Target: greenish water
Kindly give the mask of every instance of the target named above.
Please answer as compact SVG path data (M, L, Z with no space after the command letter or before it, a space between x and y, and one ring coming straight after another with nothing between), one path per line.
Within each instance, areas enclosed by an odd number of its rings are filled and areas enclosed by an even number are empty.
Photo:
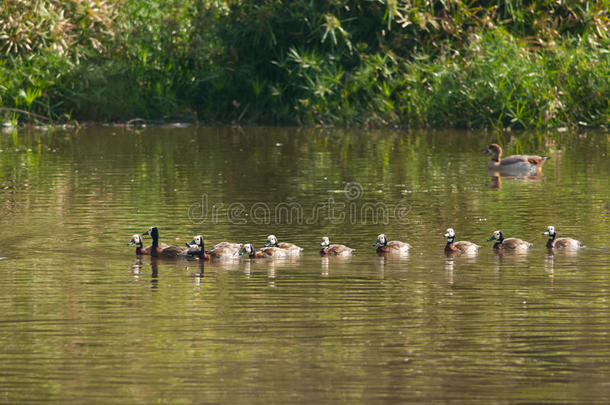
M502 134L500 138L508 153L520 151L550 155L540 179L489 179L483 149L499 136L485 132L448 132L339 131L257 128L156 128L133 131L108 127L72 131L3 133L0 138L0 270L0 403L268 403L315 402L536 403L607 403L610 393L610 181L608 134ZM162 241L179 245L202 233L209 246L224 239L262 247L269 233L306 248L301 257L287 260L209 262L137 259L127 241L153 224L159 227ZM495 254L486 240L496 228L535 244L526 255ZM588 247L575 254L547 253L543 231L553 224L561 235L577 238ZM477 257L445 257L443 233L447 227L454 227L458 238L483 245ZM379 232L414 245L406 258L377 257L372 246ZM357 249L353 258L320 258L317 253L322 235Z

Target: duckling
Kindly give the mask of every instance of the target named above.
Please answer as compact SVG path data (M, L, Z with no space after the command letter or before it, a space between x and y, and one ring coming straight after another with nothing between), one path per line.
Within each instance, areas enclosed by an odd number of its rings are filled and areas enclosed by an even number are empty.
M399 254L403 253L407 253L412 246L406 242L398 241L388 241L385 234L381 234L377 236L377 241L372 245L377 247L376 251L380 254L385 253L395 253Z
M267 247L274 247L279 248L285 251L289 254L300 254L304 249L292 243L283 242L279 243L275 235L269 235L266 242L264 246Z
M547 231L543 232L543 235L550 235L546 245L547 248L551 249L555 248L560 249L577 249L583 247L583 244L579 241L572 238L567 238L565 237L556 239L556 232L554 226L548 226Z
M224 242L217 243L211 250L205 250L203 235L197 235L191 242L186 244L189 248L197 247L197 250L191 254L198 256L202 260L218 259L237 258L242 245L238 243Z
M214 257L219 258L238 258L240 250L244 246L240 243L235 243L225 241L218 243L208 252Z
M128 244L128 246L134 245L135 243L136 247L136 252L135 250L136 255L149 255L150 253L150 247L144 248L143 249L143 244L141 236L138 234L134 234L132 238Z
M247 253L250 259L260 258L283 257L288 256L288 253L282 249L277 247L265 247L257 251L255 249L253 245L249 243L243 245L243 247L240 252L240 255Z
M350 256L355 249L350 248L344 245L338 245L336 244L330 245L329 238L325 236L322 238L320 254L323 256L330 256L328 255L337 256Z
M477 253L477 250L482 246L480 246L468 241L462 241L454 242L455 237L455 233L452 228L448 228L443 236L447 239L447 243L444 250L449 253L455 252L463 254L470 254Z
M512 251L521 250L525 250L532 246L532 244L517 238L512 238L504 239L503 233L497 229L488 240L489 241L496 240L493 246L494 249L499 250L514 250Z
M168 258L185 257L188 255L188 248L175 246L171 246L166 244L159 244L159 232L157 227L152 227L142 234L145 236L148 235L153 239L152 244L148 249L150 255L154 257L164 257Z
M495 172L500 172L501 174L518 176L537 175L541 174L543 163L551 157L531 155L514 155L501 159L502 149L498 144L491 144L483 153L492 155L488 164L488 170Z
M186 245L189 249L188 251L188 255L197 257L201 260L210 260L212 256L209 252L205 250L204 241L202 235L196 235L190 243L186 243Z

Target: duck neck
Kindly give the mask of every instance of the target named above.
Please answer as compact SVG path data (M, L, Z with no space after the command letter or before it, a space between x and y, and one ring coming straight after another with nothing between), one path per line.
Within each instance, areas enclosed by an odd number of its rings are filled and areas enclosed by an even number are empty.
M142 251L142 244L138 244L137 246L136 244L136 255L140 255L142 254L141 249Z
M492 161L499 163L501 159L502 151L500 148L497 148L493 150L491 158Z
M546 244L547 249L548 248L552 248L554 247L556 234L551 234L553 235L549 235L549 238Z
M204 244L203 242L199 245L200 251L198 253L199 258L201 259L205 258L205 251Z
M151 256L158 256L158 252L159 238L158 232L154 232L151 234L152 240L151 253L150 251Z
M445 251L453 251L454 249L453 242L454 244L454 237L452 237L447 239L447 243L445 247Z

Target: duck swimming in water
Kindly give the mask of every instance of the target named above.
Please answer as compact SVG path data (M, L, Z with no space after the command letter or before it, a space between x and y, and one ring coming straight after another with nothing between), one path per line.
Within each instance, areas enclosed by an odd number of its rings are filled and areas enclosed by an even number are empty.
M542 233L549 236L546 246L549 249L578 249L584 246L582 243L576 239L564 237L560 238L556 238L556 231L554 226L548 226L546 231Z
M145 236L148 235L152 237L152 245L147 249L150 255L154 257L162 257L169 258L186 257L188 256L189 248L168 245L159 243L159 232L157 227L152 227L142 234Z
M514 155L501 159L502 149L498 144L491 144L483 153L492 155L488 164L488 170L491 172L497 173L508 176L536 176L542 174L542 167L545 161L551 157L531 155Z
M443 236L447 239L447 243L444 250L448 253L475 254L481 246L477 245L474 243L467 241L461 241L455 242L455 232L452 228L448 228Z
M530 243L517 238L509 238L505 239L501 231L497 230L492 235L487 241L497 240L492 247L497 250L502 250L521 251L529 249L533 245Z
M267 237L267 241L264 246L267 247L275 247L281 249L285 251L289 254L300 254L304 249L292 243L282 242L278 242L278 241L274 234Z
M344 245L336 244L330 245L329 238L325 236L322 238L320 254L323 256L350 256L355 249L350 248Z
M385 234L378 235L376 242L372 245L377 247L376 252L380 254L390 253L401 254L408 253L410 248L413 246L405 242L395 240L393 241L388 241Z
M246 252L251 259L260 258L285 257L289 254L284 250L280 248L276 247L265 247L257 251L255 249L253 245L249 243L243 245L243 247L240 252L240 255L246 254Z
M210 250L205 250L204 240L202 235L197 235L191 242L186 244L190 249L196 247L196 251L188 254L199 257L200 260L222 259L233 258L237 258L242 245L241 244L226 242L221 242L217 244Z

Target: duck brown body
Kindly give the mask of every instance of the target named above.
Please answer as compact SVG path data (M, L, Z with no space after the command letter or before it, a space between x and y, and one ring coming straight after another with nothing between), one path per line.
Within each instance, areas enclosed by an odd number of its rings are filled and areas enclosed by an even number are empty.
M553 226L547 227L547 231L542 234L550 236L545 246L549 249L580 249L583 245L581 242L575 239L566 237L556 238L556 232Z
M495 231L493 235L487 241L496 240L493 246L494 250L500 250L519 251L526 250L533 245L532 244L518 238L504 238L504 237L501 231Z
M254 259L263 258L284 257L288 255L288 253L280 248L276 247L265 247L259 250L258 251L254 249L253 245L248 243L249 244L244 244L242 249L240 253L241 254L247 253L249 258Z
M321 245L320 255L325 256L350 256L355 249L350 248L344 245L336 244L329 244L329 237L323 237Z
M407 253L412 246L408 243L396 240L392 241L388 241L385 234L379 234L377 240L373 246L377 246L376 252L379 254L402 254Z
M269 235L266 242L265 247L275 247L280 249L284 251L289 254L294 255L300 254L304 249L295 244L286 242L278 242L277 238L273 235Z

